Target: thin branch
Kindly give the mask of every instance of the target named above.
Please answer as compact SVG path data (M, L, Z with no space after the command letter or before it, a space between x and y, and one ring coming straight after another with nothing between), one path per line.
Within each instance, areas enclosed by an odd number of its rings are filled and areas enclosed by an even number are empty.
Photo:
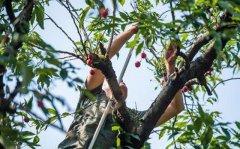
M66 0L66 2L68 6L68 7L65 8L69 11L69 12L73 21L74 24L76 28L80 38L80 40L82 44L85 55L86 57L87 55L86 46L84 42L81 34L77 24L76 23L75 18L76 20L76 18L70 9L69 2L70 1Z
M13 103L16 104L20 110L22 110L28 113L39 120L43 122L47 121L45 119L41 117L37 114L32 111L26 111L26 109L20 104L16 102ZM65 133L67 132L65 129L58 126L52 123L51 122L50 126L55 128L59 130L60 132Z
M157 60L159 60L159 58L153 50L154 49L149 48L149 50L153 55L156 59Z
M52 21L54 25L64 33L67 38L71 41L77 50L79 49L77 45L76 45L74 41L63 29L63 28L58 25L49 15L45 13L51 21L51 23Z
M202 47L204 45L208 43L211 39L209 36L209 33L204 33L206 34L201 35L193 45L191 49L189 49L187 53L188 53L187 56L189 60L189 61L193 61L192 60L197 53Z
M70 55L71 56L79 59L83 62L85 63L84 59L80 56L70 52L58 50L54 50L57 52Z
M233 81L231 80L236 80L240 79L240 78L231 78L218 82L213 88L212 86L211 92L216 89L217 86L221 84L224 84L224 82Z
M170 0L170 4L171 14L172 18L173 26L175 26L175 15L172 4L172 0Z
M56 52L60 53L67 54L72 57L74 57L81 60L83 62L85 62L83 58L80 56L74 53L69 52L65 51L57 50L53 50ZM28 43L28 44L34 47L45 51L45 49L44 48L29 42Z
M90 49L92 49L92 47L89 37L85 28L84 23L82 24L82 28L84 35L90 46ZM76 8L70 3L68 3L71 8L74 9ZM75 16L76 21L78 21L78 24L80 22ZM74 10L73 13L74 11L76 16L77 15L78 17L78 15Z
M13 101L13 100L19 92L20 89L22 85L22 81L21 83L17 78L17 83L15 88L13 92L11 93L10 94L9 99L8 97L9 102Z

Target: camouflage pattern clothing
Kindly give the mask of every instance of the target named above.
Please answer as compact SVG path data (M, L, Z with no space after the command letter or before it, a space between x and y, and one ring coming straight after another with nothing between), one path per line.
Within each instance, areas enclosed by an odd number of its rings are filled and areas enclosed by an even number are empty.
M65 139L59 144L58 148L61 149L87 149L90 143L92 138L101 118L107 104L108 98L105 93L102 89L102 85L91 91L91 93L96 96L96 101L92 101L85 95L81 93L80 99L77 107L76 114L74 118L74 120L70 126ZM106 118L105 122L102 127L94 145L93 149L112 149L116 148L116 144L117 132L112 131L112 127L114 124L113 118L111 114L109 114ZM137 119L141 119L145 112L146 111L138 111L134 109L127 109L133 114L131 115L136 116Z
M108 99L105 94L105 93L102 89L102 85L91 91L92 94L96 96L97 100L93 102L83 94L81 94L79 104L78 102L77 110L76 114L74 118L74 120L70 126L65 139L59 144L58 148L61 149L87 149L100 120L105 108L107 104ZM111 114L109 114L106 119L105 123L103 125L95 143L93 148L96 149L108 149L115 148L116 144L115 138L116 140L117 133L112 131L113 120Z

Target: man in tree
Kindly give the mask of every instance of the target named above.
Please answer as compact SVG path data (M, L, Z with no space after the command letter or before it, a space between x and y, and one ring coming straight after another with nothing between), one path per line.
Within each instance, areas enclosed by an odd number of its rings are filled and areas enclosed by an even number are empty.
M62 149L76 148L85 149L89 146L91 140L99 122L109 99L112 97L112 93L105 80L105 78L101 71L97 69L94 69L95 73L94 75L89 75L86 80L85 85L86 89L92 93L96 97L96 101L92 101L83 93L81 94L79 103L77 107L76 114L74 120L69 129L66 137L63 142L59 143L59 148ZM94 148L103 149L109 149L116 146L116 139L117 133L112 131L112 127L114 123L115 123L111 114L109 114L106 119L105 123L102 127L97 139L94 145ZM184 108L181 92L179 91L175 96L163 115L159 119L156 125L157 126L165 122L176 115L181 112ZM133 24L130 29L122 33L116 38L113 41L110 49L109 56L111 58L119 51L126 41L130 39L138 30L137 24ZM176 56L176 50L173 44L170 44L167 49L165 55L165 63L168 75L174 73ZM127 88L123 82L119 84L123 95L126 100L127 97ZM141 111L131 110L133 111L141 118L145 111Z

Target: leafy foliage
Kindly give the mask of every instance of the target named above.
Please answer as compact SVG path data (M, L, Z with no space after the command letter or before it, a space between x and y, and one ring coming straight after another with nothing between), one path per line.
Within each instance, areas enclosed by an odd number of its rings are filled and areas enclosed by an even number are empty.
M239 73L240 67L240 57L239 53L240 45L239 23L240 19L240 2L232 0L227 1L221 0L158 0L154 1L146 0L136 0L131 3L131 9L126 11L122 9L126 6L128 2L124 0L120 0L116 1L118 10L116 15L112 14L105 18L100 17L98 13L99 9L108 5L99 0L85 0L85 4L84 8L76 8L68 1L64 2L60 2L69 12L79 32L80 41L75 41L67 35L68 39L74 44L73 52L63 51L56 50L53 45L49 45L41 36L35 28L37 26L44 30L46 27L46 21L51 20L59 30L66 34L62 28L48 16L46 16L46 9L52 4L49 0L41 1L37 1L30 13L32 18L28 21L23 21L25 16L21 16L21 12L26 11L26 3L22 1L16 0L9 2L0 0L0 7L1 11L0 18L0 37L1 41L0 50L1 80L0 85L1 89L0 126L0 143L7 147L14 146L20 147L26 145L32 148L39 146L39 133L47 128L51 125L63 130L62 118L73 114L68 112L61 114L55 105L59 103L68 107L66 100L55 95L48 89L54 86L54 82L59 81L65 82L70 88L81 91L85 91L81 86L83 82L76 74L78 68L73 65L69 62L59 58L63 53L79 59L86 63L86 58L88 53L99 53L99 43L108 42L112 36L124 30L129 25L135 22L139 22L139 31L133 39L127 44L127 48L135 47L137 56L143 51L153 54L147 61L155 76L155 78L160 84L165 72L163 54L164 50L172 40L177 41L177 44L183 53L188 53L195 41L200 38L203 33L208 33L210 37L214 38L218 56L212 67L214 70L214 74L206 77L208 83L214 90L217 85L223 81L219 76L224 68L231 68L233 74ZM240 123L222 122L219 111L207 111L199 99L199 92L206 93L206 89L198 85L194 86L194 90L184 94L186 106L186 111L177 117L174 122L168 122L162 126L159 136L160 140L166 133L171 141L167 148L205 148L229 148L240 147L239 139L240 137ZM6 113L2 105L2 100L8 100L17 107L17 111L13 114ZM226 9L232 16L232 21L227 24L221 24L221 17ZM17 30L16 24L10 21L11 12L12 10L12 14L19 15L20 23L20 31ZM214 104L218 98L217 94L213 89L214 97L205 97L205 104ZM38 116L33 108L34 104L38 104L38 108L43 113L44 117ZM184 58L177 58L178 70L183 68ZM227 28L223 32L215 31L218 26L224 26ZM209 44L201 47L200 54L205 52ZM231 37L224 47L222 38ZM28 126L35 127L36 132L27 131ZM147 149L151 146L146 142L143 148ZM13 8L8 8L7 3L11 3ZM120 146L120 141L118 137L116 145ZM94 99L86 90L87 95ZM28 123L25 118L30 118ZM58 125L54 125L57 120Z

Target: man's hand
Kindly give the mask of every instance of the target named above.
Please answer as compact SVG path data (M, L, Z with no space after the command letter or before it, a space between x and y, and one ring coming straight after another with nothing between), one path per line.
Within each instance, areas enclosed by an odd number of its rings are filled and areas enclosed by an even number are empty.
M175 63L177 56L176 54L177 52L176 44L173 42L171 42L165 52L165 63L167 70L168 74L170 74L174 72L175 67Z
M132 24L132 25L129 29L133 34L134 32L134 34L138 32L138 23L136 23Z

